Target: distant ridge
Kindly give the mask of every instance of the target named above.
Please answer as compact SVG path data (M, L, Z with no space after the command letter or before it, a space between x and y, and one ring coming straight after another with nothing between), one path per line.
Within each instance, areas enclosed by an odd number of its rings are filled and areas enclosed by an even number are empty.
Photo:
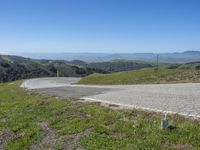
M118 59L135 60L140 60L145 61L156 62L157 56L157 54L155 53L22 53L18 55L20 55L31 58L38 59L49 59L56 60L60 59L70 61L75 60L79 60L87 62L99 62L110 61L114 59ZM159 61L163 63L184 63L200 61L200 51L190 50L184 52L164 53L160 53L159 56Z
M182 53L187 53L185 54L190 53L196 53L200 54L200 51L189 50Z

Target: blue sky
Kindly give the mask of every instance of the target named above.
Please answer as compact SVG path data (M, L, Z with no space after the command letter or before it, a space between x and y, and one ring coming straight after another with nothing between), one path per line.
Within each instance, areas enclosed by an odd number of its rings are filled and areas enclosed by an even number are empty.
M200 50L200 0L0 0L0 52L16 53L17 52L89 52L128 53L143 52L178 52L188 50Z

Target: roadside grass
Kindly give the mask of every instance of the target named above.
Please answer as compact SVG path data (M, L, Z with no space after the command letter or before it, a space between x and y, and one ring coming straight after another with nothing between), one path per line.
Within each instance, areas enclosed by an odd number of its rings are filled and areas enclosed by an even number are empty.
M11 82L13 83L0 84L0 149L18 150L33 149L36 147L40 149L75 149L82 148L90 150L98 149L107 150L111 150L120 149L124 150L151 149L200 149L200 121L197 120L187 119L178 115L169 115L169 122L176 126L176 128L172 130L166 129L164 130L160 129L160 125L162 114L152 112L148 112L140 110L116 110L101 106L100 103L88 103L72 99L65 99L41 95L19 88L20 82Z
M179 83L196 82L200 82L200 70L190 69L182 69L178 68L174 69L168 69L163 67L158 69L154 68L131 71L120 72L108 74L98 74L96 73L83 78L79 81L79 84L90 84L107 85L111 85L130 84L151 84L170 83Z

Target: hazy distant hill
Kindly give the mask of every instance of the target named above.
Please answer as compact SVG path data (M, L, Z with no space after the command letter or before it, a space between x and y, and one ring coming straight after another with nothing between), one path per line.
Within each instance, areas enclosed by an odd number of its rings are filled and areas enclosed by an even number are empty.
M156 60L157 54L151 53L134 53L130 54L122 53L121 54L115 53L111 54L101 53L47 53L22 53L21 55L32 58L41 59L54 59L52 60L59 59L66 60L70 61L75 59L77 60L81 60L87 62L100 62L109 61L115 59L121 59L134 60L138 60L147 61L156 62ZM200 51L185 51L187 52L177 53L163 53L159 54L159 58L160 62L165 63L184 63L191 62L200 61Z

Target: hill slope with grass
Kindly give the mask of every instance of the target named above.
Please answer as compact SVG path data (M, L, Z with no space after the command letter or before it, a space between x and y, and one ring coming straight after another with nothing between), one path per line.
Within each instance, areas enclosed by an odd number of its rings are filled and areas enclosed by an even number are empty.
M0 55L0 82L14 81L14 80L30 78L43 77L55 77L57 74L57 69L59 72L59 76L64 77L81 77L86 76L93 73L104 73L121 71L130 70L135 70L137 69L153 67L153 63L134 61L116 60L114 61L98 63L88 63L78 60L69 61L61 60L42 60L44 59L39 60L31 59L18 56L2 55Z
M177 115L168 115L169 122L174 124L175 128L173 129L167 129L161 130L160 125L162 114L137 110L116 110L101 106L100 103L91 103L80 101L73 99L64 99L56 97L44 96L19 88L20 82L14 82L1 84L0 85L0 149L12 150L33 149L85 149L89 150L98 149L105 149L110 150L121 149L125 150L146 149L200 149L200 122L197 120L190 120Z
M156 64L142 61L133 61L127 60L118 59L114 60L105 62L98 62L90 63L89 62L88 67L93 68L99 69L103 70L107 72L117 72L121 71L136 70L144 68L151 68L155 66L155 65Z
M137 70L133 71L120 72L107 74L98 74L96 73L83 78L79 81L79 84L97 84L101 85L124 84L148 84L169 83L179 83L196 82L200 82L200 67L199 63L188 63L190 64L178 65L174 65L166 67L161 67L158 69L154 68Z
M91 68L90 68L79 66L75 64L71 64L65 61L39 60L30 59L18 56L17 56L0 55L0 82L5 82L17 80L22 79L32 78L41 77L55 77L57 74L57 69L59 72L59 76L72 77L80 77L88 75L96 72L103 73L105 72L99 69Z

